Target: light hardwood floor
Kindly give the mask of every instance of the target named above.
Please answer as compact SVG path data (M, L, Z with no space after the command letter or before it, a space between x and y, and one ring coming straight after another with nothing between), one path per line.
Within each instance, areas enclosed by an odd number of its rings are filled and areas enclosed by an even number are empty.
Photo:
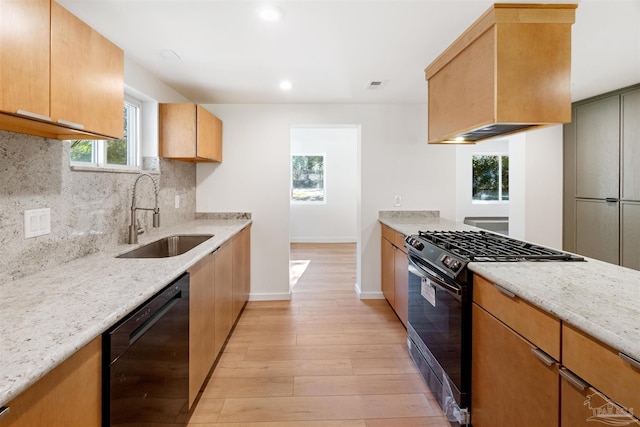
M291 258L312 260L295 286L291 301L269 301L248 303L205 389L190 421L190 426L263 427L283 426L326 427L449 427L440 409L410 360L406 348L406 331L385 300L359 300L355 293L356 263L354 244L291 244Z

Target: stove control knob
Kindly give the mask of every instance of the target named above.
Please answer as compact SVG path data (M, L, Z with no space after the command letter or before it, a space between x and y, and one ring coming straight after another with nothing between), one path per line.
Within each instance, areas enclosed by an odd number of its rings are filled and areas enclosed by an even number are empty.
M459 268L461 264L459 261L452 258L448 256L446 256L442 259L442 263L450 269L454 271L455 271Z
M424 244L415 238L409 237L407 240L410 246L420 251L420 250L424 249Z

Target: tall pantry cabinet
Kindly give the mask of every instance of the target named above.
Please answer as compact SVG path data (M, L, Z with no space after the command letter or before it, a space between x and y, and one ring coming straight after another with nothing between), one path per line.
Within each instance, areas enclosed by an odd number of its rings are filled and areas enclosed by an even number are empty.
M574 103L572 107L572 122L564 126L564 170L563 243L564 249L608 262L640 270L640 248L636 242L640 241L640 84L631 87Z

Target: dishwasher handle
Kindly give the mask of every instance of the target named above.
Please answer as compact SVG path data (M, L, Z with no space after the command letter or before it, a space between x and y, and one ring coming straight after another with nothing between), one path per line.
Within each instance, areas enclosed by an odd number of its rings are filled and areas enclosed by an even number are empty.
M164 316L179 300L182 296L182 291L176 294L166 303L157 311L150 316L147 320L136 329L130 333L129 340L129 345L133 345L138 339L142 337L147 330L148 330Z
M185 273L157 294L148 300L107 331L104 335L104 343L105 355L109 357L109 363L114 363L120 356L126 352L129 347L157 322L179 301L184 298L188 298L189 292L189 274Z

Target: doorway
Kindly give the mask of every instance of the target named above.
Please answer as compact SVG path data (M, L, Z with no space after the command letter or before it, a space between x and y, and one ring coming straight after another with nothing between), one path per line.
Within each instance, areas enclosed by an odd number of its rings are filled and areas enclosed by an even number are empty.
M289 229L290 243L337 244L346 243L357 244L359 237L358 213L360 204L360 185L359 152L360 127L356 125L320 126L293 126L290 130L290 214ZM290 292L309 266L310 260L302 259L293 259L290 252ZM359 267L359 250L357 250L357 262Z

